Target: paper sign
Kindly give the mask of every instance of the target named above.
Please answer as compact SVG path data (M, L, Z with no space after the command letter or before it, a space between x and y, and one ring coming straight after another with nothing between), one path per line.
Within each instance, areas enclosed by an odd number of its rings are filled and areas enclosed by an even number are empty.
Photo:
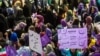
M74 47L74 49L78 48L76 49L86 48L87 46L87 29L85 28L75 28L73 29L58 29L58 38L59 48L62 49L69 48L73 49Z
M33 31L29 30L29 45L31 49L40 54L42 54L42 46L41 42L40 35L36 33Z

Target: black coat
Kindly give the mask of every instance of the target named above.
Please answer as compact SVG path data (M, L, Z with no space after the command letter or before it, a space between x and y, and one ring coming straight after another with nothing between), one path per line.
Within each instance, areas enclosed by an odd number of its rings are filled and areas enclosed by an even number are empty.
M0 31L4 33L6 31L8 27L7 28L7 23L6 19L3 14L0 14Z
M45 23L51 23L49 24L53 25L54 29L56 25L56 20L57 18L55 14L54 14L50 11L46 11L44 18L45 16Z
M23 8L23 13L25 17L29 17L32 13L32 4L30 2L26 2L26 6L25 4Z
M15 17L12 15L8 16L7 19L8 27L13 29L15 25Z

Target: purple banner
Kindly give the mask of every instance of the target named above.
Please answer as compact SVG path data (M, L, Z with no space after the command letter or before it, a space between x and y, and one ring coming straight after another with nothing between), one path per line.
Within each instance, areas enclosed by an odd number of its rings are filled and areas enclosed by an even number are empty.
M87 29L85 28L75 28L73 29L59 29L58 32L58 39L59 47L60 49L71 48L73 49L78 48L78 49L82 48L86 48L87 46Z

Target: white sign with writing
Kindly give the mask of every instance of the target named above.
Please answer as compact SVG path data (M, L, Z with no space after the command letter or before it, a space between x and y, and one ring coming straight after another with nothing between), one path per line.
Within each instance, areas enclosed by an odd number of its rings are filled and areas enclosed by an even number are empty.
M31 49L40 54L42 54L42 46L41 42L40 35L33 31L29 30L29 45Z

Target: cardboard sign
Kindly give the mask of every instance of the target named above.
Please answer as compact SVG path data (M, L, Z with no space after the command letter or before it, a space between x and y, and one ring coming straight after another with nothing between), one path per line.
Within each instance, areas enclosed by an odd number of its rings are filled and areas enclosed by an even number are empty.
M41 42L40 35L36 33L33 31L29 30L29 45L31 49L40 54L42 54L42 46Z
M78 48L76 49L86 48L87 46L87 29L85 28L75 28L73 29L58 29L58 38L59 48L62 49L69 48L74 49Z

